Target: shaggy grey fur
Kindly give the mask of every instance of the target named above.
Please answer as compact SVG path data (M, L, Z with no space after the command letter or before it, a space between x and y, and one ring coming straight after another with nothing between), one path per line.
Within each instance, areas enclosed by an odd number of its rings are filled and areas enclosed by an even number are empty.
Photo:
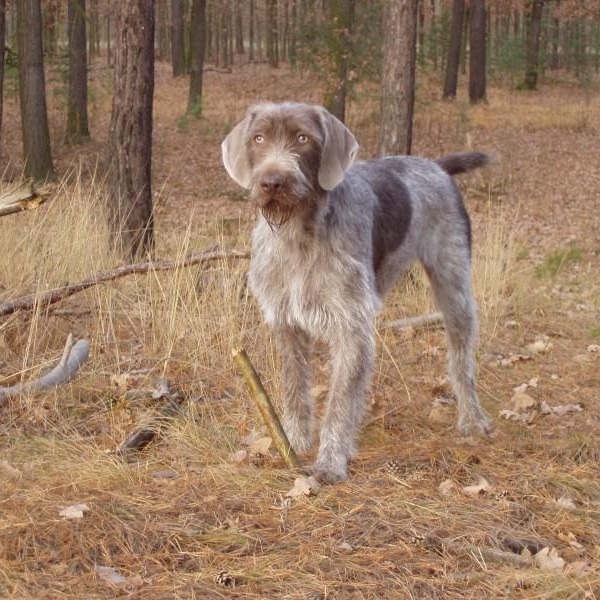
M460 194L451 176L487 164L488 156L480 152L453 154L435 161L411 156L390 157L352 164L358 148L354 135L324 108L311 105L288 103L255 105L222 143L223 162L231 178L250 190L250 200L262 211L254 230L250 286L275 334L281 356L284 391L284 428L296 450L305 451L312 445L313 403L310 393L310 358L312 343L319 338L329 344L332 366L331 383L313 473L323 481L334 482L347 479L347 462L356 454L356 441L363 417L374 357L374 321L384 296L413 261L420 260L428 274L436 301L444 317L449 353L449 371L458 403L458 429L462 434L489 433L492 428L476 396L473 350L477 328L476 308L471 289L470 222Z

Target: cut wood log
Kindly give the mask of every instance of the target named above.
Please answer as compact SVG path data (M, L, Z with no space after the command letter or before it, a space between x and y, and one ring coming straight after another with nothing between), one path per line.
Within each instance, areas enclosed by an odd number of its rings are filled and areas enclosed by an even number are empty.
M287 466L291 469L296 469L300 467L300 463L295 452L290 443L277 415L272 403L244 349L239 348L233 350L232 354L233 358L249 389L251 396L258 408L273 440L273 443Z
M45 202L51 190L44 188L36 188L32 180L28 180L23 182L16 188L0 196L0 217L19 212L36 208Z
M41 294L30 294L0 304L0 317L6 316L20 310L31 310L37 307L46 307L74 294L99 284L132 274L168 270L195 265L202 265L219 260L240 259L250 258L250 252L233 250L225 251L210 250L194 254L181 260L167 261L150 261L125 265L112 270L99 272L89 278L77 283L53 289Z
M14 396L25 393L31 393L43 390L51 389L69 381L73 378L88 357L90 348L88 340L82 339L73 344L73 338L70 333L61 359L57 365L50 371L41 377L32 381L21 384L8 387L0 387L0 407L4 404L7 399Z

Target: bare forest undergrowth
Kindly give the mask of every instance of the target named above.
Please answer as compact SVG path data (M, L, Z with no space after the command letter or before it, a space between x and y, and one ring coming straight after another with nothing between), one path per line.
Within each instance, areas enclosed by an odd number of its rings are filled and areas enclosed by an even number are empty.
M278 364L273 345L245 285L246 260L127 277L89 289L47 309L0 318L0 387L31 379L57 361L68 333L91 340L91 357L75 381L52 392L13 398L0 411L0 596L6 598L94 598L118 596L137 598L600 598L600 352L600 172L598 154L600 103L597 90L557 81L534 95L491 86L489 105L469 107L465 100L441 103L437 80L419 79L414 152L432 157L471 148L495 150L502 157L498 165L460 180L474 224L474 281L480 308L479 393L496 426L491 440L463 440L453 432L454 409L445 373L444 331L380 329L369 413L348 483L322 487L316 496L285 497L295 478L264 439L263 426L231 359L231 349L244 345L273 397L278 399ZM310 75L256 65L206 75L203 118L184 117L187 79L172 80L168 65L158 64L156 81L154 167L158 259L175 259L210 246L247 249L253 214L220 165L220 142L249 104L261 99L321 101L322 93ZM63 146L64 100L60 82L49 75L50 122L59 177L52 198L37 210L0 219L0 301L70 283L120 263L109 251L103 215L102 149L110 114L110 76L99 66L92 70L90 117L93 141L79 149ZM359 86L347 120L362 144L362 158L374 155L379 112L374 88ZM418 269L389 299L379 322L428 312L434 308ZM17 99L9 94L5 106L3 156L10 159L0 191L9 189L21 170ZM147 448L122 455L114 452L132 431L148 426L158 432ZM324 352L316 359L315 395L321 398L327 381ZM170 389L155 391L161 377L169 378Z

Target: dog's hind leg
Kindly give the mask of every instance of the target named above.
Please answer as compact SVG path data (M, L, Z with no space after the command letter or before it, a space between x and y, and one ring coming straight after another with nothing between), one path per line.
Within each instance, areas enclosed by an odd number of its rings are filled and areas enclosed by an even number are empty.
M463 435L474 434L491 433L491 424L480 404L476 391L474 349L477 332L477 323L476 304L472 294L469 251L467 246L445 253L433 268L430 264L425 266L430 280L436 302L443 315L448 346L448 366L454 392L457 398L458 411L457 428Z

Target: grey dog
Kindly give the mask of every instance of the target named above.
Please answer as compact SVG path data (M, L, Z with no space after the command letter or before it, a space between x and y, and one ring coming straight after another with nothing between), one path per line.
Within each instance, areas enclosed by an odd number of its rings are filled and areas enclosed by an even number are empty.
M374 321L385 294L412 263L418 259L426 270L438 306L443 314L449 353L449 370L458 406L457 428L462 434L489 433L492 429L476 395L473 350L477 326L476 308L471 289L471 224L460 193L451 176L488 164L489 156L481 151L452 154L434 161L412 156L396 156L353 163L359 146L350 130L321 106L293 103L253 105L222 143L223 163L230 177L249 191L250 200L261 212L254 230L249 283L269 326L273 329L281 358L283 382L283 425L293 447L300 452L308 450L312 444L313 406L310 389L312 344L317 338L327 343L331 353L331 381L313 473L318 479L332 483L346 479L348 461L356 455L356 441L363 417L374 358Z

